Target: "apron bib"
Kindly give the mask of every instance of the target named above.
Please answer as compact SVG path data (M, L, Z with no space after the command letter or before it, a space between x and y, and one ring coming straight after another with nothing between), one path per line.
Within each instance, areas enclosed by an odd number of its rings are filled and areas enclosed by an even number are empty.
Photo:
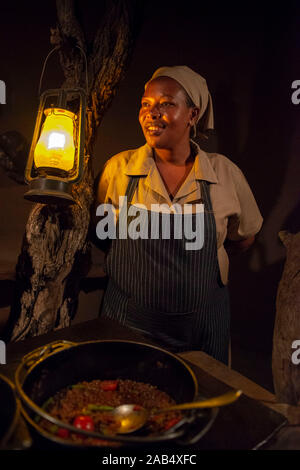
M134 328L156 340L161 346L174 352L180 352L188 350L201 350L227 364L230 333L230 314L228 288L221 283L217 255L216 226L209 193L209 184L205 181L198 181L201 186L201 193L204 206L204 243L202 249L186 250L186 243L191 241L184 237L165 239L160 231L157 239L129 238L112 240L111 247L106 259L106 271L109 277L107 289L104 295L102 312L103 316L117 321L129 327ZM140 177L131 177L126 192L128 209ZM170 214L169 218L170 222L170 234L174 234L174 230L177 214ZM151 234L151 211L147 211L148 229ZM162 228L164 223L164 214L159 213L159 227ZM192 218L191 222L195 228L195 213L183 216ZM128 227L132 220L128 215Z

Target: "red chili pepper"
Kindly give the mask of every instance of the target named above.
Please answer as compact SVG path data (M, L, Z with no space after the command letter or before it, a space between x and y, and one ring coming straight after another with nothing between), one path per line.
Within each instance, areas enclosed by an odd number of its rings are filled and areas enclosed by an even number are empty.
M106 380L101 382L101 389L104 391L114 391L116 390L118 385L118 381L114 381Z
M62 438L66 439L68 438L70 433L68 429L63 428L59 428L57 432L57 435Z
M170 420L165 424L164 429L164 430L168 430L169 429L179 422L180 420L180 418L174 418Z
M76 428L89 431L94 431L95 428L93 419L90 416L86 415L80 415L74 418L73 424Z
M139 405L135 405L133 409L133 411L138 411L142 410L142 407Z

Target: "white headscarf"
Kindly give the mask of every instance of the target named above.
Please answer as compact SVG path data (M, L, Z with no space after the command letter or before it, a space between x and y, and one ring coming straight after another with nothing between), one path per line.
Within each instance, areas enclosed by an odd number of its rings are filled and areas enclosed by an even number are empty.
M187 66L171 66L169 67L165 66L156 70L149 81L145 84L145 88L150 81L160 76L164 76L172 78L178 82L185 90L193 102L200 110L197 122L203 117L203 131L214 128L214 121L212 99L207 86L206 80L200 75Z

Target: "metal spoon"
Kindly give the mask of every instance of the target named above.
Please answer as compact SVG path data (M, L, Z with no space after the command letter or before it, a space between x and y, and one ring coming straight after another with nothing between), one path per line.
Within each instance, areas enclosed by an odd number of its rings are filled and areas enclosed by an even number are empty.
M150 414L160 414L168 411L218 407L230 404L237 400L242 393L242 390L235 390L216 397L210 398L202 401L180 404L161 409L153 410L147 410L139 405L131 404L126 404L118 406L111 412L114 422L114 432L121 434L125 434L133 432L144 426L148 419Z

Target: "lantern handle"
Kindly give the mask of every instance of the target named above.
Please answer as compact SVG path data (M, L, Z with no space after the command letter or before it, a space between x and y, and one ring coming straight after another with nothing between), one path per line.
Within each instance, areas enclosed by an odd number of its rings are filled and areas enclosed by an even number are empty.
M60 49L60 46L55 46L48 54L44 62L40 78L39 85L38 95L40 99L41 94L41 90L42 82L46 66L47 62L49 58L56 50ZM85 52L80 46L76 45L76 46L81 52L84 58L85 62L85 69L86 89L86 93L88 94L89 85L88 82L88 77L87 62L87 58Z
M88 81L88 70L87 57L85 52L80 46L76 45L76 46L81 52L83 56L85 61L85 65L86 85L86 94L88 95L89 86Z

